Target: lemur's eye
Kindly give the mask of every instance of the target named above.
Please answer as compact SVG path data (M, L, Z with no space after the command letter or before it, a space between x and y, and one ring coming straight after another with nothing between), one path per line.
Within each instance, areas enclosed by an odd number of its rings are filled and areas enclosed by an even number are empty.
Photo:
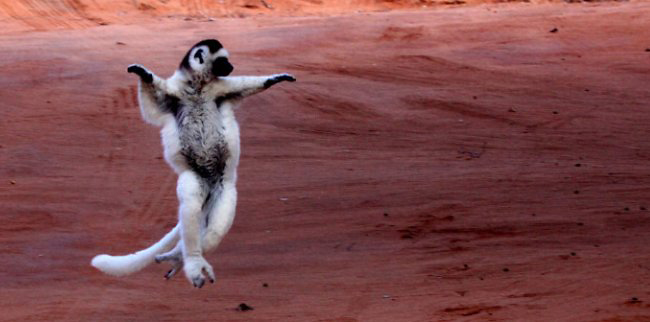
M201 49L199 49L195 52L194 57L196 59L198 59L200 64L202 64L204 63L203 54L202 56L203 50Z

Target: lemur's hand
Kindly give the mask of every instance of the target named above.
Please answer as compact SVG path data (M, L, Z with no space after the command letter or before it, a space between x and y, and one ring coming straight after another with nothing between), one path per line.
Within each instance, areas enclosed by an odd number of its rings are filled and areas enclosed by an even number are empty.
M266 88L268 88L280 82L284 81L295 82L296 78L292 75L288 74L284 73L286 74L277 74L265 81L264 86Z
M275 79L279 82L284 81L295 82L296 80L296 79L293 75L284 73L285 74L280 74L275 76L274 79Z
M134 73L138 75L141 78L142 82L150 84L153 82L153 76L147 69L142 66L138 64L133 64L128 66L127 71L129 73Z

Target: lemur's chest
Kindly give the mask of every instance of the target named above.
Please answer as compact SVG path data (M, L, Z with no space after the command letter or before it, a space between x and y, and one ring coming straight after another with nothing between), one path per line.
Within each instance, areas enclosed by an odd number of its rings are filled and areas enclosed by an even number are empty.
M185 102L181 104L180 111L176 114L176 119L179 130L179 133L182 138L187 139L189 144L196 141L204 144L213 140L217 140L221 136L225 130L223 122L223 118L220 112L214 103L206 102L199 104L189 104Z
M186 101L188 102L181 102L176 118L178 130L180 152L185 158L189 166L199 174L204 177L216 180L222 176L227 162L231 155L232 147L227 138L228 128L229 123L214 102Z

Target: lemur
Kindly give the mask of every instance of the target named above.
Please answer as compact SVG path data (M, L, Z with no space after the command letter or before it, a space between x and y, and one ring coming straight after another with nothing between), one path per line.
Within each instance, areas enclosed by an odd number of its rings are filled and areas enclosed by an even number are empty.
M139 76L138 96L140 112L144 121L160 127L165 160L179 176L176 191L179 202L177 225L159 241L150 247L132 254L122 256L98 255L92 259L91 265L109 275L122 276L138 271L153 262L169 261L173 268L164 276L169 279L182 269L188 279L196 288L204 286L206 275L213 284L215 277L212 266L204 259L203 254L212 250L219 244L231 227L235 214L237 194L236 187L237 175L236 171L240 156L239 127L233 111L244 98L262 91L282 81L294 82L295 78L288 74L276 74L268 76L227 76L235 69L228 60L229 54L219 41L209 38L194 45L183 58L179 67L169 79L162 79L141 65L135 64L128 66L127 72Z

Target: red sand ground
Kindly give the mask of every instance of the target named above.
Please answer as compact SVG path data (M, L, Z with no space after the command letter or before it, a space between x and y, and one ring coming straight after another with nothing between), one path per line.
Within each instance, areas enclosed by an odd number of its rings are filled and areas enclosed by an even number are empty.
M7 1L0 4L5 30L0 39L0 219L0 320L176 321L650 321L650 142L649 138L650 4L641 2L585 4L508 4L310 17L260 16L243 19L177 15L102 17L108 25L82 19L75 25L60 25L50 16L7 15ZM163 76L171 73L188 46L205 37L218 37L230 50L237 74L294 73L299 82L281 85L246 101L240 111L243 153L240 169L238 217L232 230L218 250L207 255L218 275L218 283L196 290L182 277L164 281L167 265L155 265L127 278L111 278L93 269L88 262L97 253L123 254L145 247L163 235L176 222L175 176L162 159L158 131L142 123L136 105L136 80L124 70L129 63L142 63ZM244 301L255 310L242 313L234 309Z

